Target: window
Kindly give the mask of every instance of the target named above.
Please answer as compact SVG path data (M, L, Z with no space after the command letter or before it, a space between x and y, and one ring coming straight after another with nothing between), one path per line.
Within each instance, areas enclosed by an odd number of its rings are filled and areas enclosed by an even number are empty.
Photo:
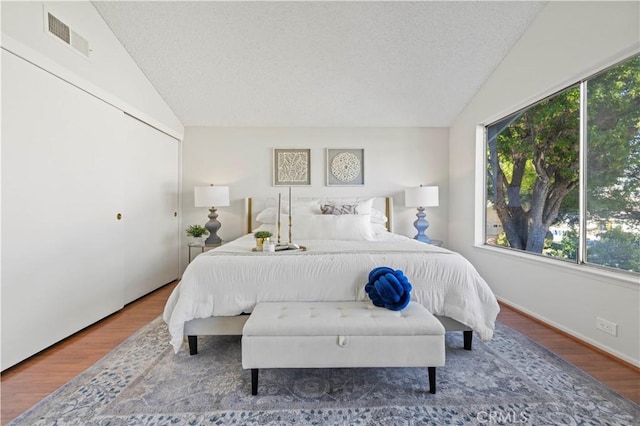
M640 274L640 56L635 56L615 66L494 123L486 127L487 169L485 244L519 250L581 264L591 264Z

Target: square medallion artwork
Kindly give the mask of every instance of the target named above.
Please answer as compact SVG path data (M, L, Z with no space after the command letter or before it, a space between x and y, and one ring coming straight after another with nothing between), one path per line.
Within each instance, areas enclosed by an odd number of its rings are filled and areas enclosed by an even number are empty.
M357 186L364 185L364 149L327 149L327 154L326 158L327 164L327 186Z

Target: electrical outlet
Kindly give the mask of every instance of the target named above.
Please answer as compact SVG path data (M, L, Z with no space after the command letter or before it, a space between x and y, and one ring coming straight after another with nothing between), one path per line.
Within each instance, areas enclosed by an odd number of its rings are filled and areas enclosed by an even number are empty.
M614 336L617 336L617 324L599 317L596 317L596 328Z

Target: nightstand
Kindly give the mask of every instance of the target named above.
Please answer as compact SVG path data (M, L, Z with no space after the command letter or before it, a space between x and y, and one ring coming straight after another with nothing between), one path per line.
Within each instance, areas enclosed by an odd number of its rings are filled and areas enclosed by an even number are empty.
M200 253L204 253L206 251L219 247L225 243L225 240L221 243L216 245L209 245L193 243L188 243L189 253L189 264L192 260L192 250L195 249L199 249Z
M440 240L436 240L432 239L430 243L427 243L436 246L441 247L443 243L444 242Z

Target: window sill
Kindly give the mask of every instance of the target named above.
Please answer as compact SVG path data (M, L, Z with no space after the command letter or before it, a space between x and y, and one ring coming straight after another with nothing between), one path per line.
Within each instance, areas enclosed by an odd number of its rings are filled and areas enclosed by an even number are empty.
M539 255L528 253L506 248L501 248L484 245L475 244L474 248L497 256L515 258L526 263L538 266L550 267L565 272L575 273L575 275L583 275L587 278L601 280L609 284L631 289L640 290L640 277L631 273L617 272L591 265L580 265Z

